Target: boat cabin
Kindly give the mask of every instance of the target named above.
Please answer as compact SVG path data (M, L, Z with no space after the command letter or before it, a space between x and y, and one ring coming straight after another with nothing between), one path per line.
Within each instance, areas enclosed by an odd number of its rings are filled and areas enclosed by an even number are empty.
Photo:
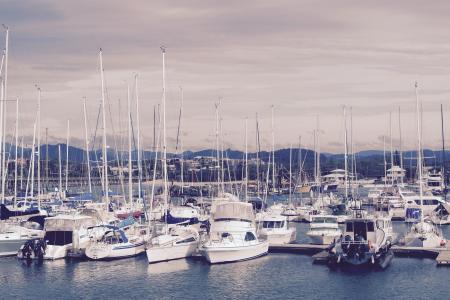
M375 223L373 219L362 219L359 218L355 219L350 219L346 221L345 226L345 230L344 237L345 241L350 242L368 242L366 241L374 242L376 241L375 228Z

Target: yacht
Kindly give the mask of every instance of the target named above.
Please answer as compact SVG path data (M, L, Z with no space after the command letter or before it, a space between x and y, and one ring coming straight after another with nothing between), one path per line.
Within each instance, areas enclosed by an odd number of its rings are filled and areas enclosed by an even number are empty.
M269 244L267 240L261 240L257 238L254 212L250 203L238 202L230 202L217 205L212 215L211 226L208 238L200 249L206 260L212 264L217 263L224 263L252 259L267 254Z
M383 268L388 266L393 257L391 246L393 235L392 224L389 217L379 217L367 215L363 216L360 211L356 211L356 216L346 221L344 234L333 246L330 250L330 261L331 265L372 266L376 266Z
M322 244L327 245L332 243L339 238L343 234L339 227L338 220L338 216L328 215L318 215L312 217L312 220L310 224L310 228L306 235L311 239L313 244Z
M86 247L85 254L89 259L96 260L107 260L118 259L136 256L143 253L145 250L145 244L147 235L147 227L135 225L125 231L124 229L115 226L107 225L101 225L102 229L105 232L101 238L97 240L92 240L90 244Z
M447 203L442 203L438 205L432 213L430 217L430 219L434 225L450 225L450 204L446 202Z
M260 223L259 237L268 241L270 246L271 245L287 244L295 242L296 238L296 227L289 227L287 216L271 215L270 214L263 217Z
M39 223L31 221L23 221L15 223L9 222L0 222L0 257L7 256L12 256L16 255L21 246L28 240L33 239L38 239L44 237L44 230L43 232L42 227Z
M167 229L167 233L159 235L151 239L149 243L147 243L146 252L147 258L149 263L154 263L190 257L197 251L200 238L199 233L193 226L175 226Z
M44 227L45 231L44 242L45 240L45 250L44 259L54 260L56 259L65 258L70 250L75 249L85 249L90 240L89 233L89 228L94 227L98 224L89 216L77 215L60 215L58 216L46 218Z

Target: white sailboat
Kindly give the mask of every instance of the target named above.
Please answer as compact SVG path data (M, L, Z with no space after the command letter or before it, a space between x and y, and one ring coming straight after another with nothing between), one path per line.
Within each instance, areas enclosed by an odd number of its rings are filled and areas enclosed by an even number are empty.
M164 233L151 239L151 240L147 245L146 254L149 263L153 263L189 257L197 250L199 239L199 233L192 227L175 227L170 230L169 231L167 222L168 210L168 198L169 194L168 185L167 162L166 124L166 97L165 74L165 47L161 47L162 53L163 73L162 71L163 83L162 108L163 108L163 137L162 141L163 151L163 156L162 160L163 168L163 176L164 180L163 188L164 204L166 221Z
M446 239L443 237L442 232L429 221L425 221L424 214L420 213L420 222L414 224L406 235L404 240L406 245L415 247L428 248L444 248L446 245ZM419 196L420 204L423 213L423 183L422 160L421 121L421 114L419 108L418 86L416 81L415 85L416 101L417 127L418 139L418 149L417 153L418 159L419 191Z

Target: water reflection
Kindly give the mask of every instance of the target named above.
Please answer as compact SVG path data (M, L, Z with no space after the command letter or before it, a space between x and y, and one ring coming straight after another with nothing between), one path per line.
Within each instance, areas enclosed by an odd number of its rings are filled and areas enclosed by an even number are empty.
M180 272L189 270L190 265L186 259L178 259L180 260L175 260L153 264L148 264L147 271L148 275L158 275L163 274Z

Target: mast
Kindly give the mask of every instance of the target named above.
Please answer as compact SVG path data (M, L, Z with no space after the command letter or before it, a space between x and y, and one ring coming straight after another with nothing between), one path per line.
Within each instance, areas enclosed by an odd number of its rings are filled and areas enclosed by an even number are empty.
M14 207L17 207L17 190L18 170L18 126L19 116L18 118L19 112L19 98L16 98L16 113L15 132L16 132L15 137L15 160L14 169L15 167L14 176Z
M273 191L275 191L275 150L275 143L274 124L274 107L272 104L271 109L271 126L272 144L272 183Z
M46 163L45 167L46 187L47 189L49 186L49 153L48 136L48 128L46 128L45 145L46 143Z
M5 156L6 138L5 134L6 130L6 103L4 103L7 99L7 91L8 69L9 47L9 28L3 24L4 29L6 30L5 43L5 66L3 84L3 99L2 104L3 108L2 111L2 134L3 138L2 145L3 143L2 150L3 155L2 158L2 163L3 161L2 168L3 168L2 173L2 204L4 204L5 196L5 187L6 175L7 163L5 160Z
M347 122L346 111L346 107L345 105L343 109L344 119L344 170L344 177L345 195L345 199L347 202L348 198L348 154L347 135Z
M40 163L41 157L41 153L40 149L41 145L41 98L41 91L40 87L36 87L38 88L38 109L37 114L38 112L37 121L37 175L38 185L37 183L38 189L38 193L37 193L39 201L40 201L41 189L41 167Z
M130 89L128 85L127 88L127 107L128 115L127 119L128 119L127 125L128 129L128 195L130 207L132 206L133 197L132 184L132 150L131 152L132 147L131 128L132 124L131 123L131 108Z
M68 184L69 166L69 151L70 133L70 123L68 119L67 121L67 128L66 147L66 159L65 178L65 190L67 193L68 189Z
M292 188L292 143L290 144L289 155L289 204L291 204Z
M101 81L102 111L103 134L103 164L104 194L105 198L106 210L109 211L109 196L108 175L108 169L107 165L108 161L107 156L106 131L106 114L105 97L104 74L103 65L102 52L101 48L99 52L100 68Z
M248 167L248 120L246 117L245 122L245 202L248 202L248 174L249 176Z
M417 122L418 144L418 148L417 155L418 159L419 191L419 195L421 208L421 212L420 214L422 223L424 222L423 209L423 199L422 172L422 139L421 141L422 135L421 137L422 131L421 117L419 102L418 88L418 84L416 81L415 84L416 106Z
M88 133L87 116L86 101L86 97L83 97L83 105L84 117L85 137L86 156L87 164L88 181L89 193L92 193L91 174L90 162L89 149L89 140Z
M59 189L60 199L63 198L62 185L62 163L61 148L61 144L58 144L58 157L59 175Z
M181 124L183 117L183 109L184 95L182 87L180 87L181 97L180 117L179 125L180 137L180 143L181 163L180 169L181 185L181 192L182 196L184 194L183 190L184 182L184 155L183 150L184 152L183 145L183 137Z
M402 144L402 138L401 121L401 116L400 107L398 107L398 113L399 137L399 156L400 160L401 176L401 183L403 186L403 161Z
M138 199L142 197L143 200L142 190L141 192L142 171L141 150L141 145L140 124L140 119L139 100L138 79L138 74L136 74L135 77L135 82L136 104L136 110L137 132L137 156L138 178Z
M392 114L390 111L389 116L389 122L390 140L390 153L391 171L391 185L394 186L394 158L393 149L392 130Z
M302 201L302 190L303 182L302 178L303 168L302 149L302 138L303 137L299 136L299 176L300 196L301 205L303 204Z
M0 167L2 186L2 190L1 203L3 204L5 203L4 190L4 184L3 175L4 171L3 162L3 142L2 142L4 138L3 133L3 128L4 124L3 120L4 116L3 109L4 111L5 97L5 81L3 77L1 77L1 71L2 71L5 58L5 52L4 50L2 57L2 59L0 67L0 83L1 87L0 96Z
M443 180L444 185L444 189L446 186L446 182L445 163L445 148L444 129L444 125L443 110L443 106L441 103L441 126L442 144L442 163L441 172ZM446 198L446 192L444 192L444 198Z
M383 152L384 168L384 186L386 189L387 181L387 169L386 152L386 137L387 136L383 135Z
M259 159L260 147L259 125L258 119L258 115L256 112L256 145L257 149L256 154L256 171L257 189L257 197L260 197L260 163Z
M220 155L219 133L219 125L220 127L219 120L219 112L220 100L219 98L219 102L215 104L216 124L216 147L217 163L217 182L218 196L225 191L222 188L222 191L219 190L221 182L221 178Z
M33 128L33 142L31 154L31 166L30 164L31 172L31 183L30 194L31 194L30 198L32 198L34 194L34 180L35 154L36 154L35 151L36 133L36 123L35 121ZM38 196L38 207L40 210L40 199Z
M166 50L164 46L161 46L160 48L162 52L162 66L163 68L162 72L163 94L162 98L163 110L163 163L164 185L164 189L163 196L164 194L165 214L165 221L166 227L165 225L166 235L168 232L167 220L168 204L168 185L167 162L167 151L166 128L166 84L165 79L166 81L165 66L165 54Z
M23 185L24 167L23 168L24 162L24 139L22 135L21 140L21 160L20 177L20 187L21 191L23 189Z

